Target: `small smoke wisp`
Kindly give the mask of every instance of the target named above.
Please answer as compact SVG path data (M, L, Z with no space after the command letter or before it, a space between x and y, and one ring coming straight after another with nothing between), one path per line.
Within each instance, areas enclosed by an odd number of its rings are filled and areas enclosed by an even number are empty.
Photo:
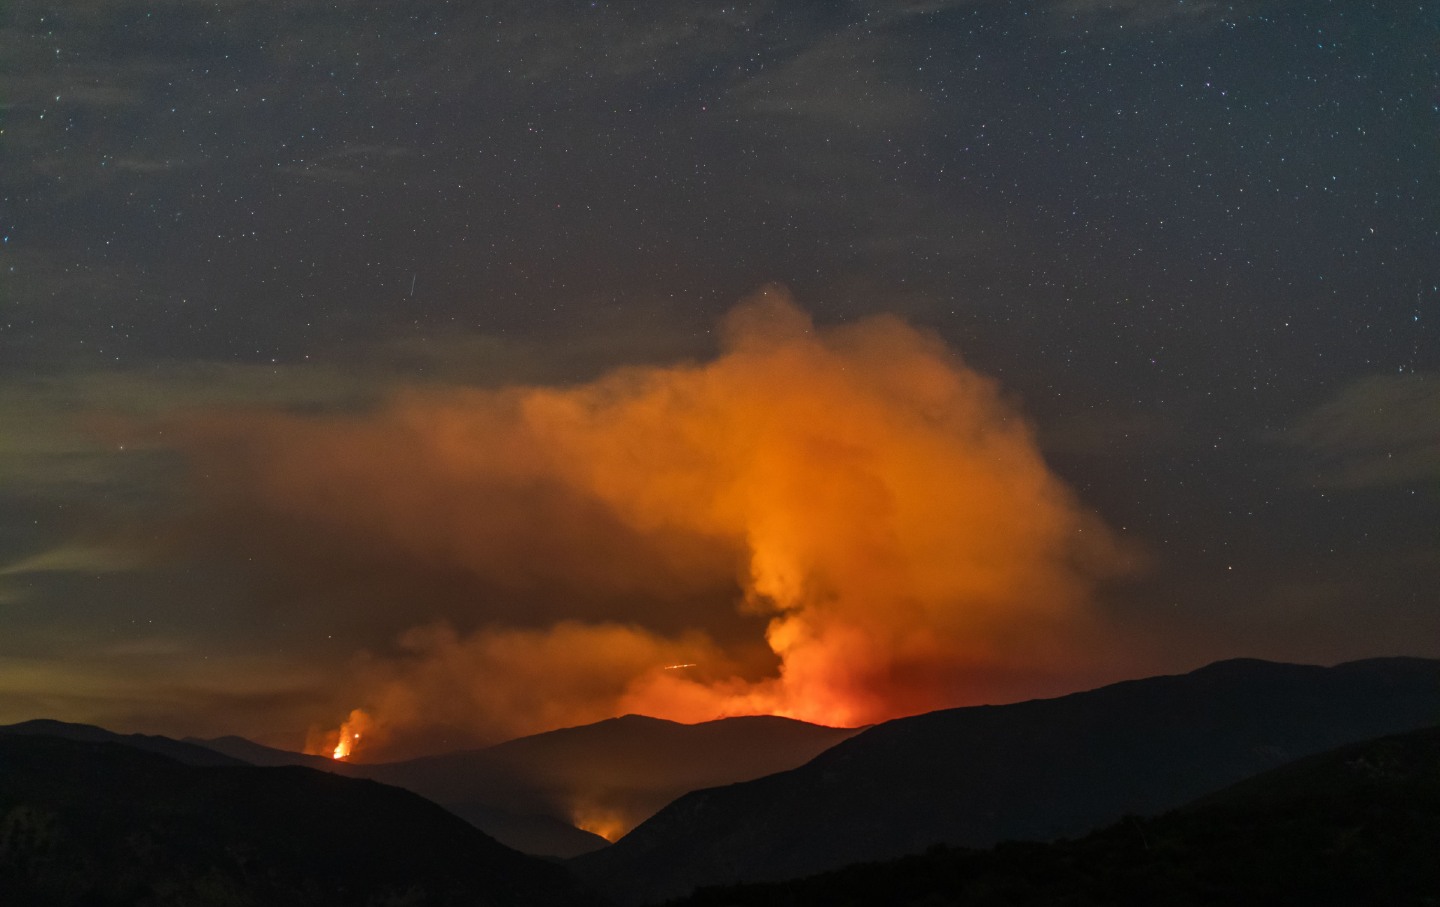
M1017 678L1063 673L1087 662L1094 636L1087 603L1095 579L1122 569L1126 560L1109 533L1046 466L1030 426L994 381L970 369L938 339L889 316L820 329L782 291L766 290L729 313L721 355L709 362L621 369L579 386L401 392L374 412L341 417L252 412L194 420L184 427L187 452L205 475L208 505L222 518L242 519L257 537L326 539L319 549L376 552L346 565L384 587L387 569L460 577L479 590L465 619L430 613L420 596L393 604L414 617L394 652L361 655L347 691L394 740L440 728L492 740L634 712L687 721L765 712L833 725L855 725L983 699ZM324 597L325 564L295 566L296 545L266 553L277 579L308 577L304 595ZM716 589L729 590L728 618L703 603Z

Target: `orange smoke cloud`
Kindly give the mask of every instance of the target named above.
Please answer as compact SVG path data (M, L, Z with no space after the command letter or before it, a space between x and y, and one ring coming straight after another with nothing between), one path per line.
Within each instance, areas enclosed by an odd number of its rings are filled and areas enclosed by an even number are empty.
M723 353L711 363L623 369L584 385L563 388L461 389L401 394L375 413L343 418L251 413L192 423L186 435L218 511L261 521L280 537L312 539L318 549L364 546L376 571L394 560L470 578L478 592L464 621L480 629L458 634L420 601L404 602L415 618L398 654L365 656L357 665L354 689L379 724L397 736L424 727L481 728L493 736L513 735L635 711L689 721L743 713L771 713L848 726L974 700L1004 677L1057 671L1085 660L1085 601L1093 581L1124 561L1108 534L1046 467L1028 424L992 381L967 367L938 340L887 316L822 331L779 291L770 290L738 306L726 320ZM718 593L741 615L726 618L709 603Z
M700 631L668 639L635 626L612 624L583 624L565 621L543 629L491 628L462 636L446 625L428 625L403 634L399 655L361 658L356 670L371 710L390 733L401 733L425 726L450 729L463 738L467 729L484 728L492 736L507 737L599 720L646 707L636 696L649 680L679 658L709 665L705 677L723 688L741 667Z

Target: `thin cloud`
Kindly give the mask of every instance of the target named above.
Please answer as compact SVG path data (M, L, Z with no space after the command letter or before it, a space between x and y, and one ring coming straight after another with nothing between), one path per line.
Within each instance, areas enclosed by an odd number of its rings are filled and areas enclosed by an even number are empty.
M1308 475L1321 486L1351 489L1402 485L1440 479L1440 374L1418 372L1410 374L1371 376L1354 381L1325 402L1300 417L1281 435L1285 440L1310 452Z
M93 573L105 573L135 570L144 565L145 561L135 552L107 545L90 545L72 542L37 553L0 567L0 576L17 576L26 574L64 572Z
M734 90L734 100L750 112L848 126L866 130L906 127L913 124L929 109L924 97L900 75L905 69L900 63L905 49L888 38L858 33L826 36L787 61L744 82Z

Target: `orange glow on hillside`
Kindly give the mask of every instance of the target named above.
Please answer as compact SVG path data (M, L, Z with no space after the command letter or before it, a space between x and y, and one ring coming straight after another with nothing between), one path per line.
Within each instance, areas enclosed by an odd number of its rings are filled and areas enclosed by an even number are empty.
M597 835L613 843L630 830L636 823L618 812L599 807L582 804L572 809L571 823L577 828Z

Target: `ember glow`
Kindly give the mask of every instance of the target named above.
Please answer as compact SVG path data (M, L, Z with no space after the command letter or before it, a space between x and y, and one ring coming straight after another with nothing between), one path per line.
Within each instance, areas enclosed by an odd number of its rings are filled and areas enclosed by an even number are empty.
M571 821L576 828L598 835L613 843L638 824L635 818L625 815L620 811L582 802L572 808Z
M687 721L767 712L833 725L855 725L962 703L993 693L1004 678L1063 670L1084 661L1093 642L1085 605L1094 578L1123 567L1123 557L1103 525L1086 513L1042 461L1029 425L992 380L973 371L939 341L889 316L821 330L781 292L770 290L738 306L725 321L723 353L711 363L624 369L577 387L411 392L368 415L345 418L250 413L186 425L189 451L208 477L214 507L273 527L308 527L347 546L474 577L483 588L513 591L546 581L587 617L536 623L532 614L506 610L504 593L476 603L469 633L444 620L418 621L393 652L362 655L349 681L378 727L398 738L431 727L469 727L490 740L634 712ZM732 603L755 628L749 640L718 631L693 590L728 586Z

